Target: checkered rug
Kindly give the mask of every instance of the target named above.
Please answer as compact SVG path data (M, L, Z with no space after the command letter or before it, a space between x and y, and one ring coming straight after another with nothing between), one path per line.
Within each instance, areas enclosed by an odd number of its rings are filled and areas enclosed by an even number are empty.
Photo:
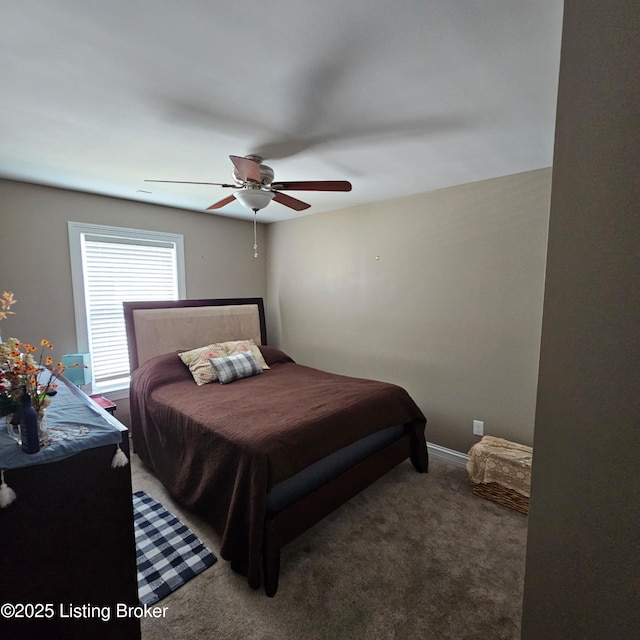
M133 496L134 516L137 552L138 584L138 591L141 604L152 605L168 595L202 571L215 563L217 559L188 528L176 517L170 513L159 503L143 492L135 492Z

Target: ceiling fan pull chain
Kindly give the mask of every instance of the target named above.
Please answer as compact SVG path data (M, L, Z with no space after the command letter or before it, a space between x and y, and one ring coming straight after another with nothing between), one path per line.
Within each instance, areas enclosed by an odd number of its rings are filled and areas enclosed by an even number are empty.
M253 231L254 233L254 258L258 258L257 245L257 221L256 223L257 215L257 209L254 209Z

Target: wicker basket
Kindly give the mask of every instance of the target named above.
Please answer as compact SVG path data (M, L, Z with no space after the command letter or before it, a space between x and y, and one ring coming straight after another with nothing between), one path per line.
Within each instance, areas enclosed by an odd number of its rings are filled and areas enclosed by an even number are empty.
M473 485L473 493L479 496L507 507L528 515L529 507L529 498L515 491L497 483L479 483Z

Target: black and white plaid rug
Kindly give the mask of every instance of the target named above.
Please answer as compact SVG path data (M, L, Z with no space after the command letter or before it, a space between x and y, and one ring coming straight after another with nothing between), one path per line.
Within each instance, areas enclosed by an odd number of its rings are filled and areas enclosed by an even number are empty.
M137 553L138 591L141 604L152 605L168 595L199 573L214 564L217 560L213 553L207 549L191 530L159 503L142 491L133 494L134 517Z

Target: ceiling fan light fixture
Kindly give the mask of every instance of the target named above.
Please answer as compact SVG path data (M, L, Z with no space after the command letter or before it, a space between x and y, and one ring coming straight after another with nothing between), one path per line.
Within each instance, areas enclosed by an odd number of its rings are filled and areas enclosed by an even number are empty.
M235 198L246 208L252 211L260 210L268 205L274 197L275 193L271 191L267 191L260 189L243 189L233 193Z

